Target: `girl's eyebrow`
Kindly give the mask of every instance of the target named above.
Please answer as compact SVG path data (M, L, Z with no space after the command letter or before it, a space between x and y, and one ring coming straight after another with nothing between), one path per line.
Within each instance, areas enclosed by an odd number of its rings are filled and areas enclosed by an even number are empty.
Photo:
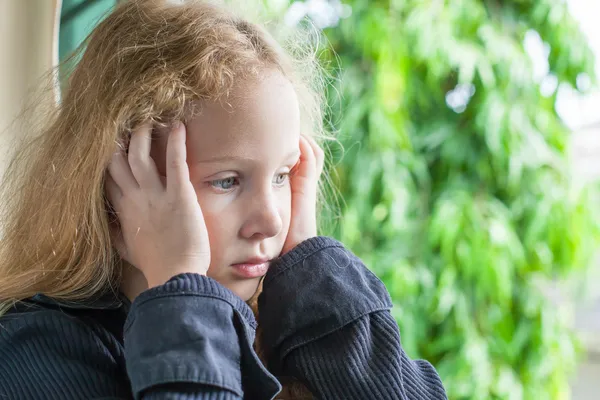
M256 157L249 157L232 155L230 156L220 156L212 157L198 161L198 163L206 164L207 163L221 163L234 161L253 162L260 160ZM289 160L297 158L301 155L298 149L294 149L285 156L284 160Z

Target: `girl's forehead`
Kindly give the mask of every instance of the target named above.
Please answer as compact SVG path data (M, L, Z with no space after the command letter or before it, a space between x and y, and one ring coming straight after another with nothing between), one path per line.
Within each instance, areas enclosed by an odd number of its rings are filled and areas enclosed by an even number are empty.
M188 122L188 148L192 159L201 160L208 157L247 157L258 154L268 154L272 152L285 153L297 148L300 131L300 116L298 100L292 84L280 74L273 73L256 82L250 82L239 86L226 98L219 101L209 102L201 105L200 112Z

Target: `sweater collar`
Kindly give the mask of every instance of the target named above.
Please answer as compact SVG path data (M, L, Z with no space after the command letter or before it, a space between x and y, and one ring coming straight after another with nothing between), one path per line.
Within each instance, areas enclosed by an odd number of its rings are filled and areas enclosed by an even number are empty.
M108 292L91 298L75 301L59 299L47 296L41 293L35 295L30 300L35 303L52 306L57 306L62 308L75 309L95 309L99 310L114 309L118 309L124 306L130 305L129 300L121 293L116 294L112 292Z

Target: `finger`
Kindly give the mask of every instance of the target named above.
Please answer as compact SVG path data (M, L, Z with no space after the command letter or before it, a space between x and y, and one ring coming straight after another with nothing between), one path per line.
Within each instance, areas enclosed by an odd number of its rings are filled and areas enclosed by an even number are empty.
M119 211L121 209L120 204L121 199L123 195L121 190L118 185L112 177L110 173L111 172L107 172L105 180L105 187L108 199L110 203L115 211Z
M316 160L316 166L317 176L320 176L322 172L324 163L324 152L323 150L312 137L308 136L305 136L305 138L310 145Z
M133 189L137 189L139 186L124 155L120 152L114 153L111 161L108 167L108 174L119 187L121 192L127 192Z
M176 194L183 193L189 184L189 169L186 162L187 153L186 150L186 131L183 123L178 122L173 128L169 134L167 145L166 164L167 191Z
M300 141L299 145L300 149L300 157L298 165L297 164L295 175L302 177L314 177L316 174L316 161L314 153L308 141L304 136L300 136Z
M150 154L152 142L152 123L146 122L136 129L133 133L130 141L128 153L128 159L133 175L141 188L147 190L163 190L156 165Z

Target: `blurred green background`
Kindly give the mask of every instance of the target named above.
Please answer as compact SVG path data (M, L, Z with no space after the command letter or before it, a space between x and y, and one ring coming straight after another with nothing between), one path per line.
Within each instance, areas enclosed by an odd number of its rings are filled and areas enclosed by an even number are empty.
M404 347L411 357L428 359L438 369L451 399L569 399L569 384L583 350L573 330L572 315L558 307L543 291L549 285L585 275L600 240L594 181L574 179L569 157L570 132L556 110L558 87L568 85L579 91L589 90L595 86L594 56L564 0L379 0L311 1L263 0L274 17L295 25L310 20L323 30L322 58L334 80L329 90L328 122L332 122L345 151L335 142L328 149L334 158L328 167L341 197L341 209L324 216L336 219L330 234L344 242L384 281L393 298ZM60 37L61 59L72 51L116 0L64 0ZM523 42L531 34L540 39L548 49L548 67L555 84L541 89Z
M575 370L578 346L567 319L542 292L544 281L567 277L587 267L597 246L598 228L592 188L572 180L567 155L569 132L555 111L556 91L543 95L533 77L532 63L523 46L526 33L535 31L550 48L549 67L559 82L575 86L580 74L594 75L593 57L563 1L473 1L357 1L345 2L352 6L352 14L326 33L341 61L341 105L333 108L347 152L337 168L340 189L346 204L336 235L366 261L384 281L392 295L404 345L410 356L426 358L436 366L452 399L561 399L569 396L569 377Z

